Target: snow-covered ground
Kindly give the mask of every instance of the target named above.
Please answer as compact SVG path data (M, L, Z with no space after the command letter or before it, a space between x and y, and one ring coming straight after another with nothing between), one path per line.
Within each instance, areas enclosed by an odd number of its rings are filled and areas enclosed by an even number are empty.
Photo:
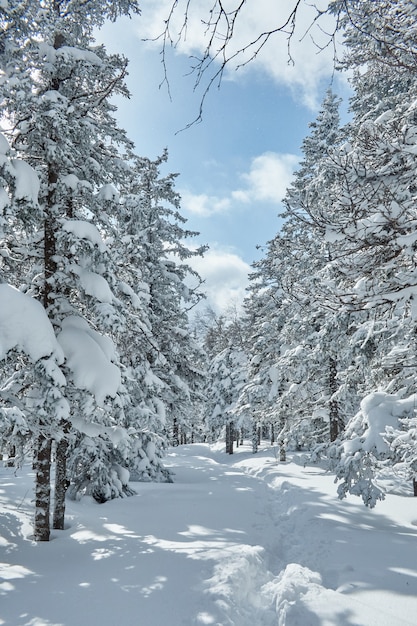
M296 455L286 463L277 464L273 449L267 448L253 456L245 445L231 457L223 453L223 447L197 444L172 449L166 461L175 473L175 484L135 484L137 496L100 505L85 497L80 503L68 502L66 531L54 531L52 542L37 545L30 540L32 505L32 475L1 468L0 474L0 624L11 626L202 626L394 626L417 625L417 500L409 493L390 495L372 511L365 508L358 499L337 500L333 478L318 467L304 466Z

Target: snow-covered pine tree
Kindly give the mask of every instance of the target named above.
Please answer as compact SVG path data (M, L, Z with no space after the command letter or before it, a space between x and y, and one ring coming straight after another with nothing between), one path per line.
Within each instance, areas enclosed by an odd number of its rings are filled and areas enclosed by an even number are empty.
M416 40L415 19L410 2L377 2L355 3L353 12L345 18L347 50L344 66L356 70L351 81L355 94L352 100L353 120L350 126L351 139L333 158L335 183L330 192L335 210L326 234L333 255L328 269L342 277L335 290L344 308L366 312L351 339L361 340L371 364L365 382L364 395L376 388L385 392L406 394L414 391L415 367L412 356L416 352L415 337L415 299L416 295L415 262L416 139L415 88L416 82L415 59ZM349 442L343 449L337 473L342 482L338 492L360 494L368 503L375 503L367 491L378 468L378 458L373 454L360 455ZM359 418L355 417L347 432L351 431ZM387 463L392 463L389 452L385 451ZM363 481L361 472L365 472L369 482Z
M319 413L328 415L330 440L335 440L343 427L344 419L337 400L338 384L338 373L342 368L342 358L341 345L347 342L343 338L346 332L346 317L329 305L328 286L319 279L320 272L330 259L330 252L324 237L327 223L334 210L328 194L335 174L327 163L332 152L340 145L342 138L339 113L340 100L328 89L316 120L310 124L311 131L302 144L303 159L284 200L286 221L283 231L290 242L292 258L299 259L298 275L291 287L294 303L298 302L308 340L303 347L304 357L309 359L308 378L314 381L317 387L308 394L314 401ZM333 276L327 277L331 285Z
M320 441L323 436L323 420L330 422L329 436L335 439L344 421L337 402L338 372L342 368L340 347L347 321L340 313L329 306L329 285L321 283L319 274L329 261L329 250L325 239L326 223L333 210L327 193L335 174L326 164L329 155L341 141L341 131L339 125L339 99L329 90L326 95L316 120L311 125L311 133L303 142L302 149L304 157L285 198L284 224L280 232L268 245L266 255L256 266L253 278L253 294L248 306L254 310L254 299L262 303L262 315L255 315L255 322L252 326L256 342L252 341L256 353L251 360L253 370L248 377L251 386L258 380L257 386L265 386L264 392L257 395L263 398L261 414L274 422L280 422L279 431L290 430L294 445L310 445L315 438Z
M245 382L246 370L246 353L242 347L231 344L213 358L210 364L208 375L209 384L208 388L206 406L205 428L210 441L217 441L225 428L226 440L226 452L232 453L235 431L243 424L238 422L235 415L236 403L240 392Z
M4 277L41 301L55 330L66 345L71 345L71 339L82 336L92 342L109 376L106 393L79 367L80 359L67 352L66 375L72 390L66 392L72 403L72 411L82 409L87 418L99 418L105 429L114 425L114 419L121 410L120 403L107 407L107 395L117 397L121 373L113 361L116 357L111 341L95 331L94 326L111 331L121 317L113 294L112 259L104 240L114 228L111 215L117 207L116 196L111 207L107 202L112 188L107 187L121 174L121 151L130 151L130 145L112 118L113 107L108 100L113 93L125 92L123 81L126 63L117 56L108 57L103 48L94 47L92 30L106 19L138 10L137 2L71 2L54 0L48 3L27 2L24 10L2 4L2 16L7 32L20 20L13 42L7 39L4 44L7 57L1 86L5 127L13 147L36 170L41 182L38 211L34 212L29 204L22 202L14 216L7 221L4 241L12 252L7 258ZM69 422L57 422L51 413L45 417L39 413L38 420L42 427L42 438L37 440L37 509L46 511L49 504L49 475L51 439L61 440L76 416L73 412ZM49 520L46 514L40 520L35 513L35 539L46 540L49 536ZM111 467L107 467L107 478L112 482ZM63 489L58 488L61 511ZM54 392L45 389L42 396L48 397ZM98 437L109 437L103 430ZM62 525L61 513L57 522Z
M274 367L282 346L281 331L284 324L285 311L278 283L268 271L268 254L270 250L269 245L266 257L253 264L254 270L250 277L247 297L244 302L245 320L245 343L247 354L246 380L238 398L236 410L240 422L254 433L260 428L265 433L268 428L272 444L277 438L283 455L285 450L284 441L287 414L284 406L278 399L283 386Z
M246 322L233 305L225 313L219 314L208 308L203 314L199 314L195 322L197 333L206 352L208 361L208 380L204 410L204 429L205 435L209 441L217 441L224 432L226 439L226 452L232 453L235 438L238 442L238 429L244 425L235 413L237 400L245 381L247 360L246 353Z
M186 221L180 213L180 197L175 190L175 174L161 175L161 167L166 163L168 156L166 152L154 161L144 158L136 159L135 177L126 199L124 221L121 225L130 253L135 259L134 268L138 275L138 287L145 285L147 328L141 330L144 362L138 366L146 368L145 379L150 383L143 399L153 418L165 432L167 437L171 440L174 423L187 434L191 432L194 415L194 403L201 390L205 375L200 366L201 358L200 351L190 328L188 312L203 297L200 291L201 279L188 263L193 256L203 254L205 247L192 248L188 243L197 233L187 230L184 226ZM132 363L138 362L130 347L126 349Z
M120 207L120 236L123 246L119 251L121 296L129 307L127 327L119 339L129 398L124 410L126 427L139 428L136 438L137 455L132 455L130 467L132 478L144 480L164 480L170 477L160 462L162 450L172 438L173 423L175 418L183 430L191 428L195 413L193 407L204 378L199 362L198 350L189 327L187 308L200 298L198 291L200 280L185 261L193 255L202 253L204 248L193 250L182 241L196 234L181 228L184 221L180 214L180 199L174 187L176 177L172 175L162 176L160 170L167 160L167 152L154 161L144 158L135 158L134 176L125 188Z
M59 366L63 363L64 355L56 339L53 328L41 303L15 289L3 281L7 278L16 279L15 262L20 257L24 266L27 260L25 252L30 236L27 229L28 218L21 206L31 209L35 216L39 210L38 198L39 181L35 171L24 161L11 158L8 143L1 134L0 162L1 198L0 233L0 253L2 276L1 290L0 377L0 449L2 453L6 446L9 458L8 463L19 467L23 462L28 442L35 443L38 454L36 458L35 537L38 541L49 539L50 491L49 480L50 428L69 416L69 406L62 393L66 381Z

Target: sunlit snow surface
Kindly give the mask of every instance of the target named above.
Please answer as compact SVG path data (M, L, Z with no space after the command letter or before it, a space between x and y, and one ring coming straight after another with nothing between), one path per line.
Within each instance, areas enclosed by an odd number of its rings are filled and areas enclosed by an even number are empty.
M171 449L166 462L175 473L175 484L133 484L138 495L98 506L89 498L67 504L67 530L54 532L51 543L37 545L30 540L33 490L31 468L16 475L8 468L0 469L0 623L12 626L192 626L388 626L415 625L417 621L417 500L406 490L399 494L398 488L373 510L366 509L356 497L342 502L337 500L333 478L318 467L303 466L298 455L286 463L277 464L274 449L268 448L253 456L245 445L231 457L224 454L223 447L197 444Z

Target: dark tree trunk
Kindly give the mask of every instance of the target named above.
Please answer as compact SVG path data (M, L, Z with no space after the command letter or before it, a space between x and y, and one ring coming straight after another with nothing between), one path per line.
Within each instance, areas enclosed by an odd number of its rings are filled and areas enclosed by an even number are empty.
M258 427L256 421L253 422L252 439L252 452L253 454L257 453L259 444L258 435Z
M337 400L331 399L329 403L329 427L330 431L329 433L331 442L335 441L339 434L339 412ZM329 392L332 398L337 391L337 366L336 361L332 356L329 361Z
M286 448L284 438L282 437L279 442L280 460L280 462L286 462Z
M417 497L417 479L413 479L413 493L414 497Z
M35 506L34 537L35 541L49 541L50 533L50 497L51 449L52 443L51 438L40 435L37 440L34 463L35 473ZM55 225L52 213L53 200L57 175L56 169L50 165L48 175L48 183L49 187L47 203L47 213L44 224L44 281L42 298L44 307L48 314L52 301L51 295L52 289L50 279L56 271L55 254L56 250Z
M13 467L15 463L16 449L13 445L9 447L8 453L8 457L7 464L6 462L7 467Z
M226 425L226 453L231 454L233 454L233 445L234 431L234 427L233 422L228 422Z
M38 438L35 453L35 506L34 537L35 541L49 541L50 535L50 480L51 458L51 439L45 437L41 434Z
M275 431L274 424L271 424L270 432L271 440L271 444L272 446L275 442Z
M66 436L69 431L69 424L65 422L64 429L64 436L58 443L56 449L55 472L55 494L53 518L53 528L56 529L63 530L65 523L65 498L68 485L67 478L67 461L68 441Z
M180 442L179 441L179 428L177 418L174 418L173 421L173 444L174 446L178 446Z
M285 414L282 414L279 421L279 433L277 438L277 442L279 447L280 462L286 462L286 451L285 434L287 431L287 424Z

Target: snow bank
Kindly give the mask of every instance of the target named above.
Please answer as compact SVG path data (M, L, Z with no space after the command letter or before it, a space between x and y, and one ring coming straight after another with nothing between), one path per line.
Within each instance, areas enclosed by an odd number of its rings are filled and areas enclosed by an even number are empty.
M287 565L277 578L268 585L265 590L274 596L275 611L278 619L277 626L285 626L289 624L308 626L308 619L303 602L303 596L311 594L313 589L318 594L324 591L320 574L313 572L307 568L295 563L292 563Z

